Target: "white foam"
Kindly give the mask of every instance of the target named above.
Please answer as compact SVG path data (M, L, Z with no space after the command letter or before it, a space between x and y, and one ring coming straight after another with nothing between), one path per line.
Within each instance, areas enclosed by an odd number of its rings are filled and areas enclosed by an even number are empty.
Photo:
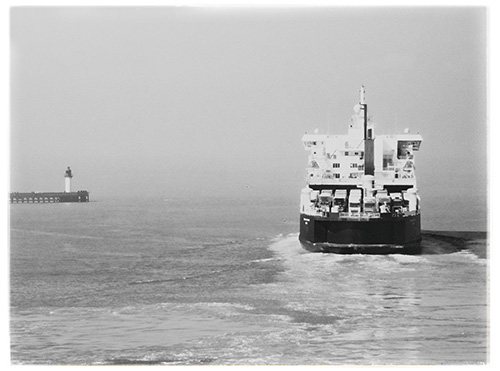
M390 256L396 261L400 263L404 263L408 264L409 263L419 263L424 261L427 259L423 256L417 255L409 255L395 254Z
M487 259L483 259L479 257L475 254L469 250L461 250L450 255L458 257L465 258L468 260L476 262L482 264L487 264L488 260Z

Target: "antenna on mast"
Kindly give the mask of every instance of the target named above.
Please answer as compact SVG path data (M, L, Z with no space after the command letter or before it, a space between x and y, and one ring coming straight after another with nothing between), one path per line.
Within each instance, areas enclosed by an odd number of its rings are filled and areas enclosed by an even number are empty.
M361 85L361 87L359 93L360 93L359 104L361 105L365 104L365 89L364 85Z

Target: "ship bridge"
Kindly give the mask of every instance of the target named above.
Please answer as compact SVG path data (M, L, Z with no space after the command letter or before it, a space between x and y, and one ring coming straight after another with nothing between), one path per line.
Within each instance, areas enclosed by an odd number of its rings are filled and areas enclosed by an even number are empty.
M307 181L309 185L320 184L358 184L365 173L365 150L363 146L363 141L348 135L305 134L302 138L303 147L310 152L308 160L307 175ZM379 185L390 184L406 184L413 185L415 181L415 155L419 150L422 140L421 135L408 133L397 135L378 135L373 138L373 157L374 175Z

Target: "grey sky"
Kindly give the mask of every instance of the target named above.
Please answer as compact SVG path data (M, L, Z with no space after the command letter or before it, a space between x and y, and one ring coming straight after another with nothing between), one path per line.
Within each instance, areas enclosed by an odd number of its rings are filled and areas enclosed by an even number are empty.
M360 84L366 85L368 108L380 134L400 133L407 127L425 137L417 162L418 180L424 202L439 202L472 193L479 204L486 206L486 8L266 8L143 8L13 8L11 12L11 189L18 191L62 191L64 169L70 165L75 172L74 187L89 190L93 199L104 198L114 192L137 194L159 192L163 198L189 192L232 196L242 189L264 194L298 195L304 181L307 155L299 143L303 132L315 130L345 133Z

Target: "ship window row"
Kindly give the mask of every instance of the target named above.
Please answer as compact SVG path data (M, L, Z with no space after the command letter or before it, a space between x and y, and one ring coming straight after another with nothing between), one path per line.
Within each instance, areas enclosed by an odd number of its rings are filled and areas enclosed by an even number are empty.
M306 147L310 147L318 145L322 145L325 143L322 141L305 141L304 143Z
M362 151L345 151L343 152L345 156L361 156L361 158L364 154L364 152Z
M359 156L360 159L363 159L364 153L363 151L343 151L338 153L341 156ZM337 154L333 153L326 153L326 157L329 159L335 159L337 158ZM317 154L317 150L312 153Z
M339 179L341 178L341 174L339 173L326 173L322 175L323 180L324 179ZM348 177L348 178L352 179L361 177L359 173L350 173ZM314 175L315 174L310 174L310 177L313 177Z
M325 179L340 179L340 174L338 173L325 173L327 174L323 174L322 178ZM313 175L314 174L309 175L312 177Z
M350 168L355 168L361 170L364 168L364 165L356 163L351 163L350 166ZM339 163L333 163L332 166L334 168L340 168L341 166L341 164ZM312 167L314 167L313 165Z

